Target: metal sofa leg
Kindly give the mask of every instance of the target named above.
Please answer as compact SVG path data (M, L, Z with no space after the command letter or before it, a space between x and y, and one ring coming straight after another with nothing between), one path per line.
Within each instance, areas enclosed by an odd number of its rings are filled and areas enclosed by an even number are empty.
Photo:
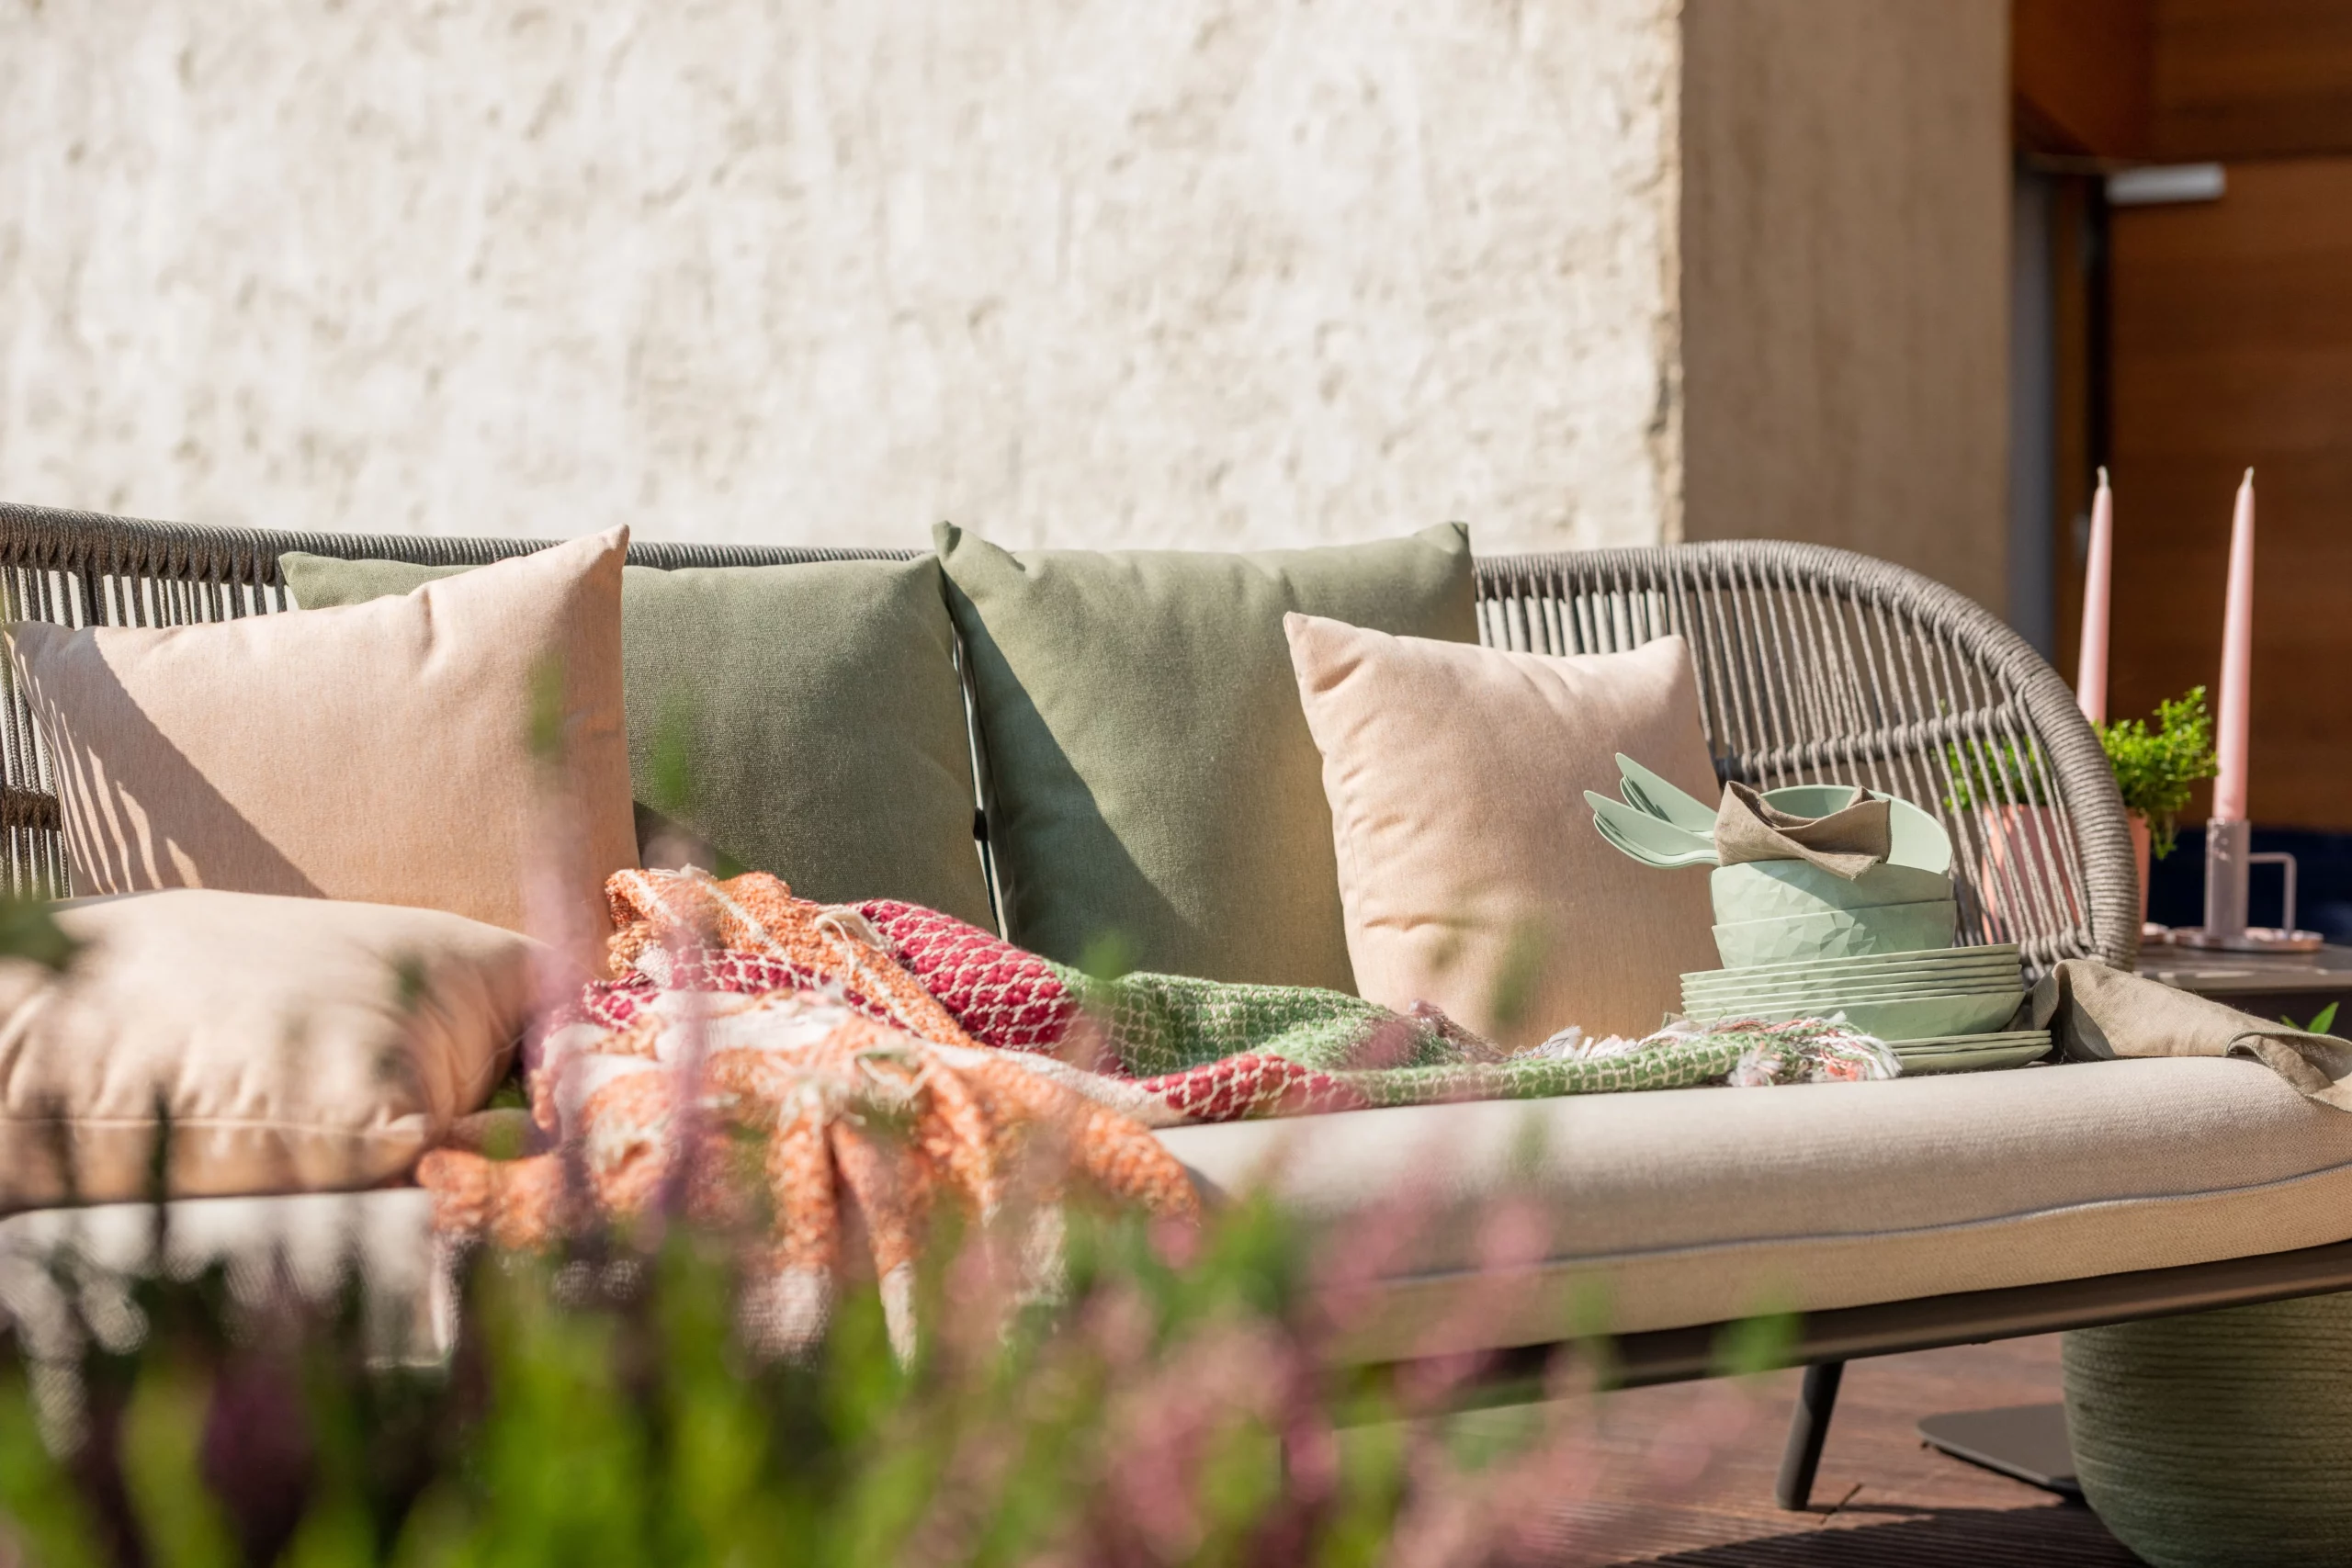
M1776 1501L1781 1509L1796 1511L1807 1508L1845 1367L1841 1360L1806 1366L1798 1400L1792 1417L1776 1488Z

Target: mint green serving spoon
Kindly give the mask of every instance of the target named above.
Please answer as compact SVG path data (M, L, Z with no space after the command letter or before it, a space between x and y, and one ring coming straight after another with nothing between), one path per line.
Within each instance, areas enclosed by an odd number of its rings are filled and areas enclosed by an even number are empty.
M1593 811L1597 826L1611 842L1635 857L1660 865L1713 864L1717 859L1712 836L1694 833L1599 793L1587 790L1584 797Z
M1633 844L1611 829L1606 821L1597 817L1594 820L1597 830L1605 840L1629 858L1645 865L1660 869L1676 869L1691 866L1714 867L1718 861L1713 849L1697 849L1669 852L1662 852Z

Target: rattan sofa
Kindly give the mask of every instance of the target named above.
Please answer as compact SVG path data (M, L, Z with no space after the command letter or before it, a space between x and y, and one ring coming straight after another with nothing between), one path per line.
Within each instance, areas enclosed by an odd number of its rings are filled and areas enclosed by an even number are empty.
M1433 1223L1398 1254L1342 1354L1375 1365L1435 1352L1476 1351L1487 1396L1524 1396L1571 1325L1613 1330L1616 1374L1633 1383L1709 1375L1726 1325L1770 1308L1801 1314L1789 1355L1811 1367L1781 1494L1803 1503L1844 1359L2352 1287L2352 1119L2312 1107L2259 1066L2237 1061L2154 1060L1747 1094L1695 1090L1515 1104L1434 1106L1169 1131L1162 1137L1212 1192L1261 1181L1310 1220L1397 1215L1406 1199L1434 1219L1510 1182L1571 1218L1554 1253L1495 1268L1465 1228ZM1954 836L1964 941L2016 940L2034 973L2072 956L2132 964L2139 930L2127 821L2098 745L2060 679L2018 636L1973 604L1906 570L1836 549L1773 542L1486 558L1476 569L1483 639L1549 654L1612 650L1679 631L1697 658L1706 737L1721 774L1765 786L1818 779L1858 780L1940 811ZM178 625L288 609L277 558L285 550L448 564L485 562L537 547L527 541L216 529L0 505L0 576L11 616L80 625ZM419 1193L198 1202L179 1233L220 1251L270 1234L356 1234L368 1252L401 1256L424 1243ZM0 735L0 875L20 894L62 886L65 869L52 784L26 708L12 689ZM0 1257L78 1233L118 1251L141 1235L126 1217L93 1211L0 1220ZM903 554L639 543L630 559L644 566L753 565ZM395 1258L386 1274L423 1282ZM1527 1163L1530 1118L1543 1153Z

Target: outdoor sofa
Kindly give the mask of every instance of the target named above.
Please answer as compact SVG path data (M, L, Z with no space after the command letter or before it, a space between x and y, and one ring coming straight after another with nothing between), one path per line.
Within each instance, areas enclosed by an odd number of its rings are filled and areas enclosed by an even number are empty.
M2170 1057L1741 1093L1711 1089L1405 1108L1171 1129L1159 1135L1211 1197L1259 1182L1309 1223L1409 1224L1368 1283L1341 1357L1370 1366L1476 1353L1467 1398L1533 1397L1549 1354L1563 1340L1605 1330L1620 1382L1658 1382L1719 1372L1727 1328L1763 1313L1792 1314L1784 1356L1809 1368L1781 1486L1786 1506L1804 1504L1843 1361L1849 1359L2352 1288L2352 1123L2251 1061ZM1721 776L1766 787L1811 780L1860 781L1940 812L1953 834L1964 941L2017 941L2031 978L2066 957L2132 964L2140 919L2131 837L2103 753L2061 679L2016 634L1966 599L1904 570L1837 549L1780 543L1712 544L1482 559L1476 574L1482 640L1545 654L1614 650L1679 631L1695 655L1709 746ZM537 547L528 541L221 530L0 506L0 570L12 616L77 625L178 625L287 609L277 559L285 550L438 564L483 563ZM447 1326L436 1305L425 1195L413 1190L179 1202L170 1233L184 1259L292 1254L298 1275L325 1280L353 1248L371 1272L387 1347L428 1353ZM57 802L23 702L12 690L0 741L6 886L28 893L64 884ZM145 1211L120 1206L0 1219L0 1280L64 1238L129 1264L149 1242ZM1555 1223L1542 1255L1496 1259L1475 1225L1443 1223L1501 1192L1533 1193ZM777 564L908 554L639 543L629 558L645 567ZM2029 759L2042 785L2023 801L1954 787L1953 761L1996 754Z

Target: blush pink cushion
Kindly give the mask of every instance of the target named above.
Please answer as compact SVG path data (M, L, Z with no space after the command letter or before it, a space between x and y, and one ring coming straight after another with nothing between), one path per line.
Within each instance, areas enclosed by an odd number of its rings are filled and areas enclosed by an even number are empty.
M165 628L80 628L21 622L7 628L15 676L36 718L57 784L74 891L77 896L191 886L432 908L521 931L533 923L532 893L540 888L537 929L568 913L582 931L602 931L604 878L638 863L622 701L620 594L627 529L615 529L368 604Z
M503 1071L531 1009L536 942L500 928L427 909L195 890L96 899L60 910L59 925L85 947L61 977L21 960L0 961L0 1209L148 1197L153 1156L164 1117L171 1122L168 1189L176 1197L362 1189L401 1178L460 1115L479 1110Z
M1335 838L1349 953L1361 995L1398 1010L1425 1000L1500 1043L1531 1044L1572 1023L1594 1033L1647 1033L1678 1006L1680 973L1715 966L1706 869L1656 871L1630 861L1599 838L1581 792L1618 793L1617 751L1630 755L1704 800L1716 793L1687 645L1671 636L1623 653L1559 658L1394 636L1293 613L1284 621L1306 719L1320 750Z

